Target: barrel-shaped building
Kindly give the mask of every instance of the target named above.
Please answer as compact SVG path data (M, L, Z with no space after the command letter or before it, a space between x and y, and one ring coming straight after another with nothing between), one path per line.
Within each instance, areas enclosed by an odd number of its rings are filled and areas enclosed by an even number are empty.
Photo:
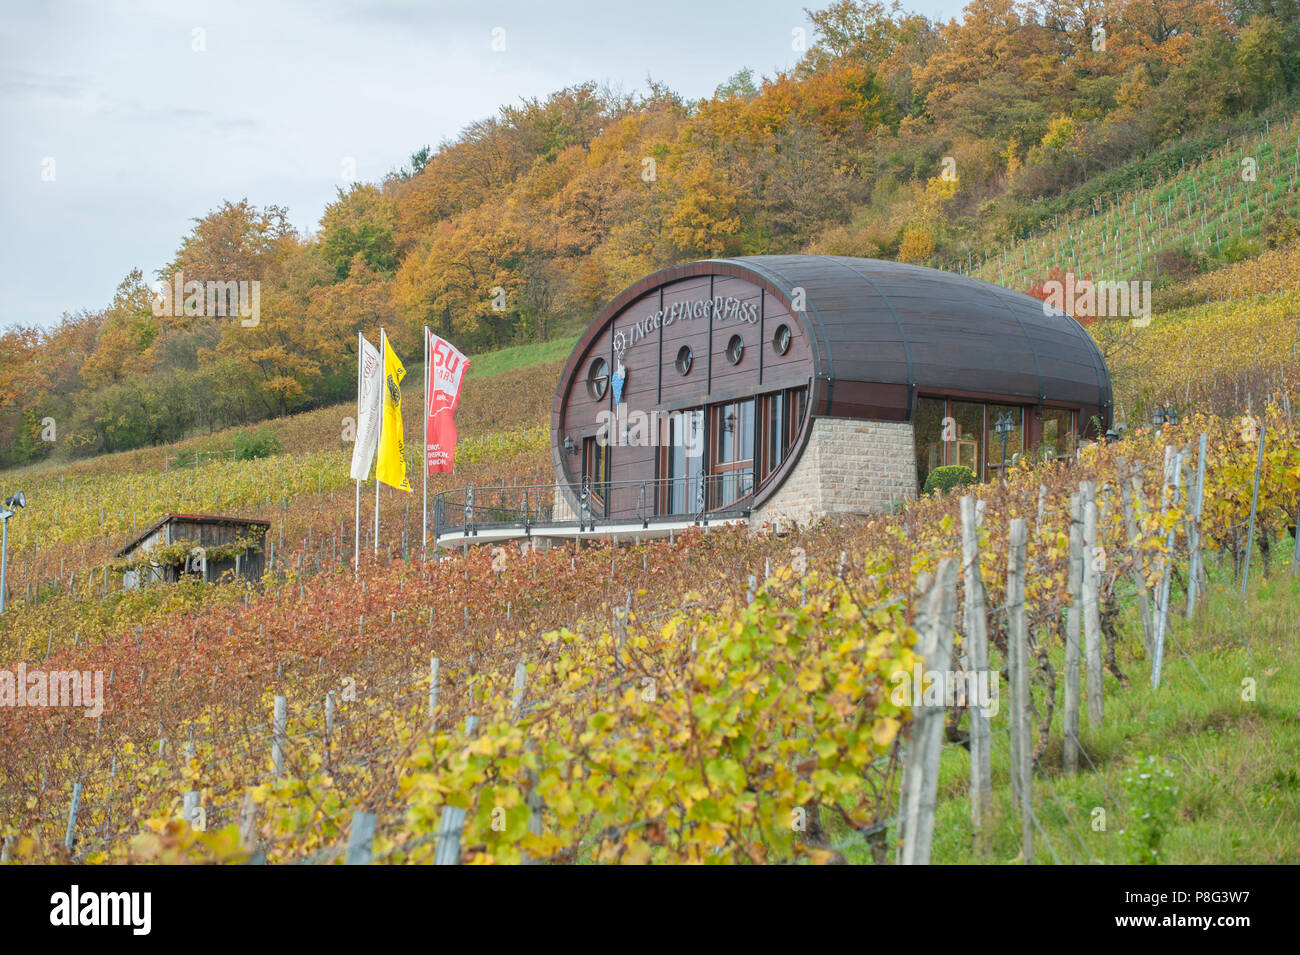
M1065 459L1111 423L1112 399L1110 376L1095 342L1075 320L1026 295L960 275L887 261L831 256L791 255L705 260L668 268L641 279L610 302L580 338L561 376L552 414L553 457L560 494L555 517L748 516L752 523L805 522L827 514L871 512L919 493L930 470L945 464L965 464L983 481L1023 454Z

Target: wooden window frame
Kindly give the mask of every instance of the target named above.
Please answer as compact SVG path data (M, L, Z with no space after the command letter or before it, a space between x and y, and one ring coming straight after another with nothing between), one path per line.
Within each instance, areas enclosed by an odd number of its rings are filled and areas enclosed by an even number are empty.
M751 439L750 457L726 462L721 461L721 443L723 439L722 417L730 407L738 410L741 404L749 403L752 409L751 414L756 414L758 404L754 398L741 398L709 406L710 417L709 455L705 471L708 487L709 509L734 506L754 494L754 470L756 449ZM715 502L714 485L726 480L726 475L733 473L741 474L746 471L750 472L750 488L745 494L737 494L736 498L725 505ZM733 439L737 444L737 454L740 433L738 428ZM737 479L737 490L739 490L739 479Z
M590 495L590 509L592 513L599 511L604 512L608 488L609 462L609 446L601 446L601 442L595 436L583 438L582 471L583 481L588 483ZM593 466L599 460L601 479L597 480Z

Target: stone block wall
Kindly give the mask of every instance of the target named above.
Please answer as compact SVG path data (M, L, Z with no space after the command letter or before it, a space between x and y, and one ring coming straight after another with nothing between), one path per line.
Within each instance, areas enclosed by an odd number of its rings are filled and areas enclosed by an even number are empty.
M751 515L751 527L806 525L824 516L862 514L884 510L900 501L917 496L917 478L913 429L911 422L867 421L856 419L818 417L813 420L813 430L801 457L778 491Z

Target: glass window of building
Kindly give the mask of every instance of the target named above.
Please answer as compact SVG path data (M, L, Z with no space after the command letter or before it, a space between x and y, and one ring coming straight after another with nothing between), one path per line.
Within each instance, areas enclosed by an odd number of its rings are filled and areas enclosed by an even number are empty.
M1044 458L1071 458L1075 452L1075 441L1074 412L1067 409L1043 409L1041 451Z
M949 401L950 425L947 446L947 464L965 466L971 469L978 481L984 479L982 451L986 414L986 406L980 403Z
M930 472L944 463L943 423L946 415L946 403L943 399L923 398L918 399L914 420L914 430L919 486L923 487Z
M692 409L672 413L661 419L663 430L663 456L660 473L663 477L659 502L661 513L678 514L694 513L697 509L698 483L704 467L704 412L700 409Z
M711 485L710 506L714 508L727 506L746 496L753 490L754 403L753 398L714 406L711 426L714 434L712 460L710 464Z

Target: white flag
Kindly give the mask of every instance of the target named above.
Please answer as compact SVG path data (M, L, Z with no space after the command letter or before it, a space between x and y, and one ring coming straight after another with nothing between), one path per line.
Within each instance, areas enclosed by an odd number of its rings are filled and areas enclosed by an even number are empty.
M358 414L354 452L351 465L351 477L355 480L362 481L368 478L375 453L380 424L382 393L382 375L379 351L365 339L360 337L358 400Z

